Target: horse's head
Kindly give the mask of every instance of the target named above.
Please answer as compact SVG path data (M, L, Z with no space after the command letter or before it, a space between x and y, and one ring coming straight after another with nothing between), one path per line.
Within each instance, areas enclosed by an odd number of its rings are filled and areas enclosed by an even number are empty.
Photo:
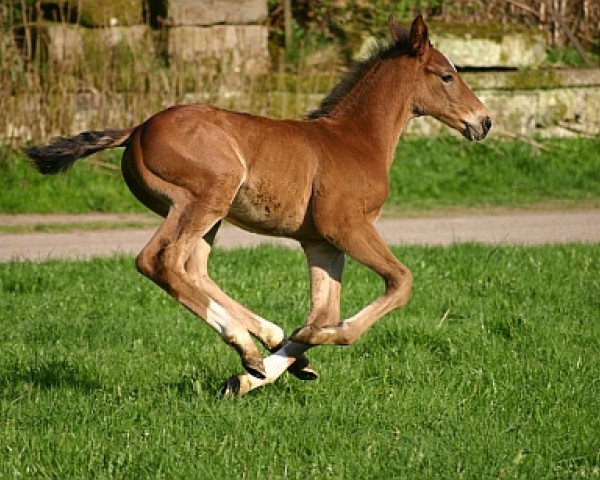
M410 30L403 27L390 15L389 26L394 42L407 42L409 46L409 55L415 63L415 88L413 92L413 111L416 116L429 115L457 130L470 140L481 140L487 135L492 123L488 110L464 82L454 66L445 55L436 49L430 44L427 27L421 15L418 15L413 22Z

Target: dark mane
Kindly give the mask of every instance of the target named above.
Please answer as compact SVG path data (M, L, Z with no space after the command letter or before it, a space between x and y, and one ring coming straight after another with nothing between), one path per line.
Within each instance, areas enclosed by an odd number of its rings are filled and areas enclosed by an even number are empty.
M346 94L354 88L354 87L377 62L384 59L399 57L410 52L408 36L399 39L397 42L387 45L379 43L373 50L371 54L367 59L354 62L348 71L339 82L321 102L318 108L310 112L306 117L308 119L316 119L328 116L333 109Z

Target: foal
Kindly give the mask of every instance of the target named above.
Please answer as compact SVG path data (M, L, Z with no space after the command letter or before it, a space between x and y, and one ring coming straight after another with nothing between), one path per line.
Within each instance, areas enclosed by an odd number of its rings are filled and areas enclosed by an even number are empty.
M75 137L59 138L49 145L26 150L42 174L55 173L68 169L77 159L107 148L125 146L121 171L130 190L143 204L166 219L136 259L136 268L214 328L239 354L246 373L228 379L223 393L236 396L273 381L287 369L303 380L317 377L303 353L311 346L325 344L346 345L354 342L383 315L408 303L412 280L411 271L394 257L373 226L388 194L389 171L403 127L415 116L430 115L462 133L469 140L483 140L492 124L487 110L466 85L446 57L430 45L427 26L419 14L409 30L400 26L392 16L389 21L392 43L356 66L305 120L276 120L199 105L179 105L161 112L132 129L81 133ZM281 328L246 309L224 293L208 276L206 261L223 218L244 229L263 234L288 237L299 241L306 255L310 273L311 307L305 324L288 338ZM352 317L340 322L340 294L342 273L346 253L377 273L385 283L385 293ZM264 360L252 337L273 353Z

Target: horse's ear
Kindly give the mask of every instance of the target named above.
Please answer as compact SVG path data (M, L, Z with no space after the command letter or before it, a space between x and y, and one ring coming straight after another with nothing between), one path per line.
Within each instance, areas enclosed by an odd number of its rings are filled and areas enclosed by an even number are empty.
M426 52L429 46L428 28L423 19L422 15L420 13L415 19L412 24L410 32L410 42L412 51L414 55L418 57L422 57Z
M410 33L406 28L399 24L395 17L391 13L388 18L388 25L391 35L392 39L394 43L398 43L402 41L406 41L409 37Z

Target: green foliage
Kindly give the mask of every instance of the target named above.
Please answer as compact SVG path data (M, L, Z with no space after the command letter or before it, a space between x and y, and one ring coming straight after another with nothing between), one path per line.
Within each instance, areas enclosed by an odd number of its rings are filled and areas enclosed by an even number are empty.
M293 63L297 63L303 53L314 51L326 44L336 42L341 43L345 49L352 33L348 29L359 28L361 33L370 32L379 32L384 29L390 14L394 14L397 18L405 22L409 22L413 19L415 12L428 9L432 10L443 4L441 0L403 0L399 1L385 0L366 1L362 0L350 0L342 3L336 0L300 0L292 2L292 17L293 45L286 46L286 61ZM271 41L281 47L284 47L283 12L280 0L269 0L268 6L271 13L271 26L270 35Z
M0 19L5 23L4 27L8 27L9 25L8 19L12 19L12 23L19 25L24 23L31 15L36 3L36 0L15 0L2 7L6 9L5 15L0 15ZM0 13L3 13L1 9Z
M315 382L301 383L290 376L240 399L222 401L216 393L222 381L240 369L238 357L218 339L218 335L136 272L131 257L80 262L0 263L0 478L115 478L596 478L600 467L599 296L600 245L574 245L519 248L458 245L447 248L400 247L394 251L415 272L415 287L409 306L378 321L360 341L348 348L322 347L311 350L308 355L322 376ZM306 264L300 252L263 247L255 250L214 251L210 274L241 302L289 330L301 324L308 308ZM344 277L343 316L351 315L382 291L380 278L351 261Z
M546 59L546 63L555 66L585 67L586 65L583 59L575 48L564 46L562 47L556 47L548 50ZM597 65L600 65L600 54L591 51L586 53L590 60Z

